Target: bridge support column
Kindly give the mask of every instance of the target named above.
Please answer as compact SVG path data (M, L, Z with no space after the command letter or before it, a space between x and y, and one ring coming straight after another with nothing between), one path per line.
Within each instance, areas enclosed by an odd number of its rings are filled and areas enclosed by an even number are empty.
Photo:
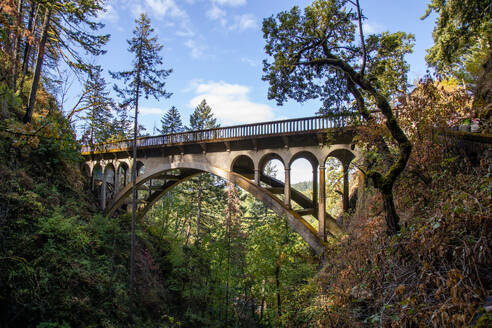
M285 168L285 175L284 194L284 204L289 208L291 208L291 193L290 172L290 168Z
M260 184L260 171L257 169L255 169L254 172L254 180L255 184L259 186Z
M106 207L107 190L107 186L106 175L104 171L102 179L101 194L101 207L104 211Z
M115 178L114 185L114 196L115 196L119 193L120 187L119 182L120 184L120 170L118 166L115 170L115 175L114 180Z
M312 191L313 209L315 211L317 211L318 207L318 176L317 167L314 167L312 172L313 174L312 182L313 180Z
M318 216L319 226L318 233L321 240L324 241L326 240L325 223L325 208L326 204L325 199L325 166L320 164L319 169L319 193L318 212Z
M350 163L343 163L343 212L347 212L349 208L349 167Z

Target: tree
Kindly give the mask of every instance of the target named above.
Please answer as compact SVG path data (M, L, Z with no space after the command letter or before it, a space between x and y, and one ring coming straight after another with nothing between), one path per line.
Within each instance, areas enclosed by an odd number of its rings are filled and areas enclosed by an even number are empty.
M150 95L159 100L160 97L168 98L172 95L164 89L165 85L164 81L173 70L162 69L163 61L159 53L163 46L157 42L157 37L153 36L154 30L150 24L150 20L145 14L141 14L140 17L135 20L136 26L133 32L133 38L127 41L129 45L128 51L134 55L134 59L132 63L132 70L114 73L109 72L114 78L123 80L125 87L121 88L115 85L114 89L123 100L121 104L123 108L134 107L134 120L133 149L132 182L133 192L132 203L131 244L130 269L130 300L129 315L131 320L133 314L134 284L135 260L135 224L137 192L136 186L137 166L137 147L136 142L138 131L138 119L139 101L142 95L147 99Z
M109 97L109 91L106 90L107 84L102 74L103 70L100 66L96 66L94 70L89 73L89 78L85 84L83 93L84 97L80 100L81 106L79 109L76 104L72 113L88 110L85 116L80 117L86 121L86 125L84 135L88 137L85 141L91 144L100 143L107 140L112 134L113 127L110 122L113 118L112 110L115 106L115 105L111 97Z
M403 55L409 51L408 42L412 38L403 33L373 36L385 49L375 47L366 49L363 33L360 33L360 42L356 42L356 21L362 31L359 9L356 15L350 6L354 2L346 0L319 0L305 8L304 13L297 7L263 20L263 29L266 54L272 57L273 61L264 60L264 79L270 83L268 98L276 100L281 106L289 97L300 102L317 98L323 101L325 108L332 114L333 99L354 101L355 106L346 106L352 111L358 111L369 124L376 124L376 119L368 109L367 101L382 113L387 129L396 145L396 156L392 156L381 135L377 141L378 149L386 159L387 164L381 170L371 169L366 173L383 195L388 231L391 235L399 230L399 217L394 206L392 186L405 167L411 152L412 146L393 114L389 96L395 87L381 85L384 80L380 70L386 74L394 65L382 65L389 57L399 62L403 61ZM407 86L398 84L398 88L404 90ZM405 73L405 65L397 65ZM340 80L346 81L342 89ZM378 44L372 40L369 44ZM367 63L368 71L364 71ZM385 41L393 38L392 42Z
M171 134L185 131L181 120L181 116L179 112L175 106L172 106L161 119L161 129L158 129L159 133L164 134Z
M214 118L212 112L212 108L207 104L205 99L203 99L190 116L190 130L199 130L215 128L219 126L216 121L216 118Z
M32 117L36 100L36 94L38 89L47 47L49 47L55 60L64 60L67 65L73 70L86 72L90 71L91 67L80 54L81 51L97 56L106 53L101 47L109 40L109 35L97 35L93 33L103 27L103 24L92 21L103 9L103 0L89 0L87 1L66 2L58 1L40 2L37 9L43 12L43 19L33 79L24 120L25 123L30 122ZM27 61L29 57L26 55L23 60ZM25 67L25 63L19 66ZM23 84L24 75L21 80ZM32 7L35 4L33 0Z
M216 122L216 118L213 117L212 111L211 107L207 104L204 98L201 103L196 107L194 111L190 116L190 130L199 130L215 128L219 126ZM201 224L202 210L202 201L204 189L204 184L209 184L213 183L213 179L210 175L206 175L206 179L202 173L197 180L197 211L196 234L196 242L199 242Z
M440 75L451 75L469 82L476 80L479 66L486 60L492 49L492 7L489 0L431 0L422 19L429 17L433 12L437 13L436 25L433 32L434 44L428 51L426 58L428 64L435 68Z

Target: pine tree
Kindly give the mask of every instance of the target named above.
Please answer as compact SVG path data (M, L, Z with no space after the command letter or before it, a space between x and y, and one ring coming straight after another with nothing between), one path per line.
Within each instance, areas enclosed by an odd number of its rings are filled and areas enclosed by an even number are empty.
M125 88L120 88L115 85L114 89L122 99L121 107L126 108L133 108L135 113L134 119L132 181L133 188L132 207L131 239L130 272L129 311L129 319L132 320L133 314L135 262L135 224L137 192L136 185L137 152L136 141L138 133L138 117L139 101L142 95L146 98L153 96L156 100L160 97L168 98L172 95L164 89L165 85L164 81L172 71L160 68L163 63L162 58L159 53L163 46L157 42L157 36L153 36L154 30L150 24L150 20L145 14L141 14L139 18L135 20L136 27L133 32L133 38L127 41L129 45L129 52L133 54L134 58L131 70L114 73L110 72L113 78L124 80Z
M161 129L158 129L159 133L164 134L169 134L178 133L184 131L184 128L181 120L181 116L179 112L175 106L172 106L161 119Z
M214 118L212 112L212 108L207 104L204 98L201 103L196 107L194 111L190 117L190 130L199 130L215 128L219 126L216 121L216 118Z
M94 33L105 25L93 21L103 9L103 0L88 0L86 1L73 1L69 2L59 1L39 2L36 9L43 15L36 61L35 63L33 81L28 100L26 112L23 120L26 124L31 121L42 71L44 70L45 57L51 57L55 60L63 60L69 67L75 71L89 72L93 67L82 57L81 52L97 56L105 53L102 47L109 39L109 35L98 35ZM25 53L23 64L14 66L25 68L29 55ZM20 84L23 84L24 74L28 71L24 69ZM36 24L34 24L32 33L36 35ZM46 51L50 51L50 56L45 55ZM30 49L25 49L28 54Z
M212 111L211 107L207 104L204 98L201 103L196 107L194 111L190 116L190 130L199 130L215 128L219 126L216 122L216 118L213 117ZM199 241L202 215L202 203L203 193L206 185L212 184L213 178L209 175L203 175L203 174L198 177L196 182L197 186L197 211L196 234L196 243L200 242Z
M84 93L86 96L81 103L82 107L78 111L80 112L88 108L87 115L80 117L87 122L86 125L84 135L88 136L87 142L91 144L101 143L109 138L113 134L111 121L113 118L112 110L115 104L109 95L109 91L106 90L107 84L102 74L103 70L100 66L96 66L94 70L89 73L89 78L84 87Z

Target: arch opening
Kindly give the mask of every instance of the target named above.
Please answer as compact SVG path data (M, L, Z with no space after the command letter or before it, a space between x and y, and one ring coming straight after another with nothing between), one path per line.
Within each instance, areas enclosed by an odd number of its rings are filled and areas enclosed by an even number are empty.
M355 157L351 151L344 149L337 149L329 154L325 161L325 180L326 210L334 217L339 219L337 220L340 224L344 224L342 213L350 210L350 187L353 183L356 169L352 161Z
M290 169L291 179L290 177L293 196L296 191L306 197L311 201L311 211L305 211L303 216L308 218L310 223L314 225L317 214L315 212L317 208L317 164L315 167L310 161L302 157L300 157L291 162ZM301 210L305 207L305 202L297 203L301 200L292 196L292 207L297 210Z
M104 170L104 182L105 186L104 187L106 188L105 193L106 201L110 200L114 197L115 193L115 170L113 164L107 164Z
M234 159L231 169L233 173L234 172L240 174L248 178L249 179L254 179L254 171L255 169L253 160L248 156L244 155L240 155Z
M205 163L198 163L179 163L180 175L175 181L169 181L162 189L151 194L143 207L138 212L138 217L143 217L150 208L161 198L174 187L192 177L202 173L210 173L227 181L246 191L263 203L277 214L286 219L290 227L299 234L313 249L319 255L323 254L325 248L322 241L318 238L316 229L310 224L300 215L286 206L281 200L257 185L249 179L237 173L210 166ZM122 190L113 203L108 207L108 214L111 216L130 194L131 190L129 185ZM137 184L142 185L150 180L166 173L172 167L162 167L161 169L150 172L145 176L142 176L137 179ZM334 222L330 227L333 234L337 235L343 232Z
M128 165L125 163L121 163L118 168L118 179L117 184L118 182L118 187L117 189L119 190L126 186L130 181L131 177L130 178L130 173Z

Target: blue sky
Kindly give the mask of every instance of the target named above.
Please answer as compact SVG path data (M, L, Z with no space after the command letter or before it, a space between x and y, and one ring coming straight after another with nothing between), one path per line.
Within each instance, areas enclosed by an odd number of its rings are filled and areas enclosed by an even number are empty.
M131 58L127 51L126 39L131 38L135 17L142 12L147 12L160 42L165 46L162 52L166 68L172 68L173 72L167 79L167 91L174 93L171 98L158 101L151 99L141 101L140 119L151 134L155 123L159 126L160 116L174 104L181 112L184 124L188 122L190 113L203 98L212 106L214 114L222 125L229 125L314 115L320 105L315 101L300 104L291 101L279 108L274 101L267 100L268 84L262 80L262 60L266 58L261 27L263 19L296 5L303 8L312 1L269 0L109 0L106 5L107 11L98 18L106 24L105 32L111 34L107 54L94 60L106 70L119 71L129 68ZM411 65L410 80L412 81L426 73L425 50L432 45L433 19L419 20L425 11L428 0L405 1L401 0L360 0L366 19L365 28L366 33L376 33L388 30L414 33L416 37L414 53L407 58ZM76 87L71 91L74 95L81 91ZM107 81L114 82L107 76Z

